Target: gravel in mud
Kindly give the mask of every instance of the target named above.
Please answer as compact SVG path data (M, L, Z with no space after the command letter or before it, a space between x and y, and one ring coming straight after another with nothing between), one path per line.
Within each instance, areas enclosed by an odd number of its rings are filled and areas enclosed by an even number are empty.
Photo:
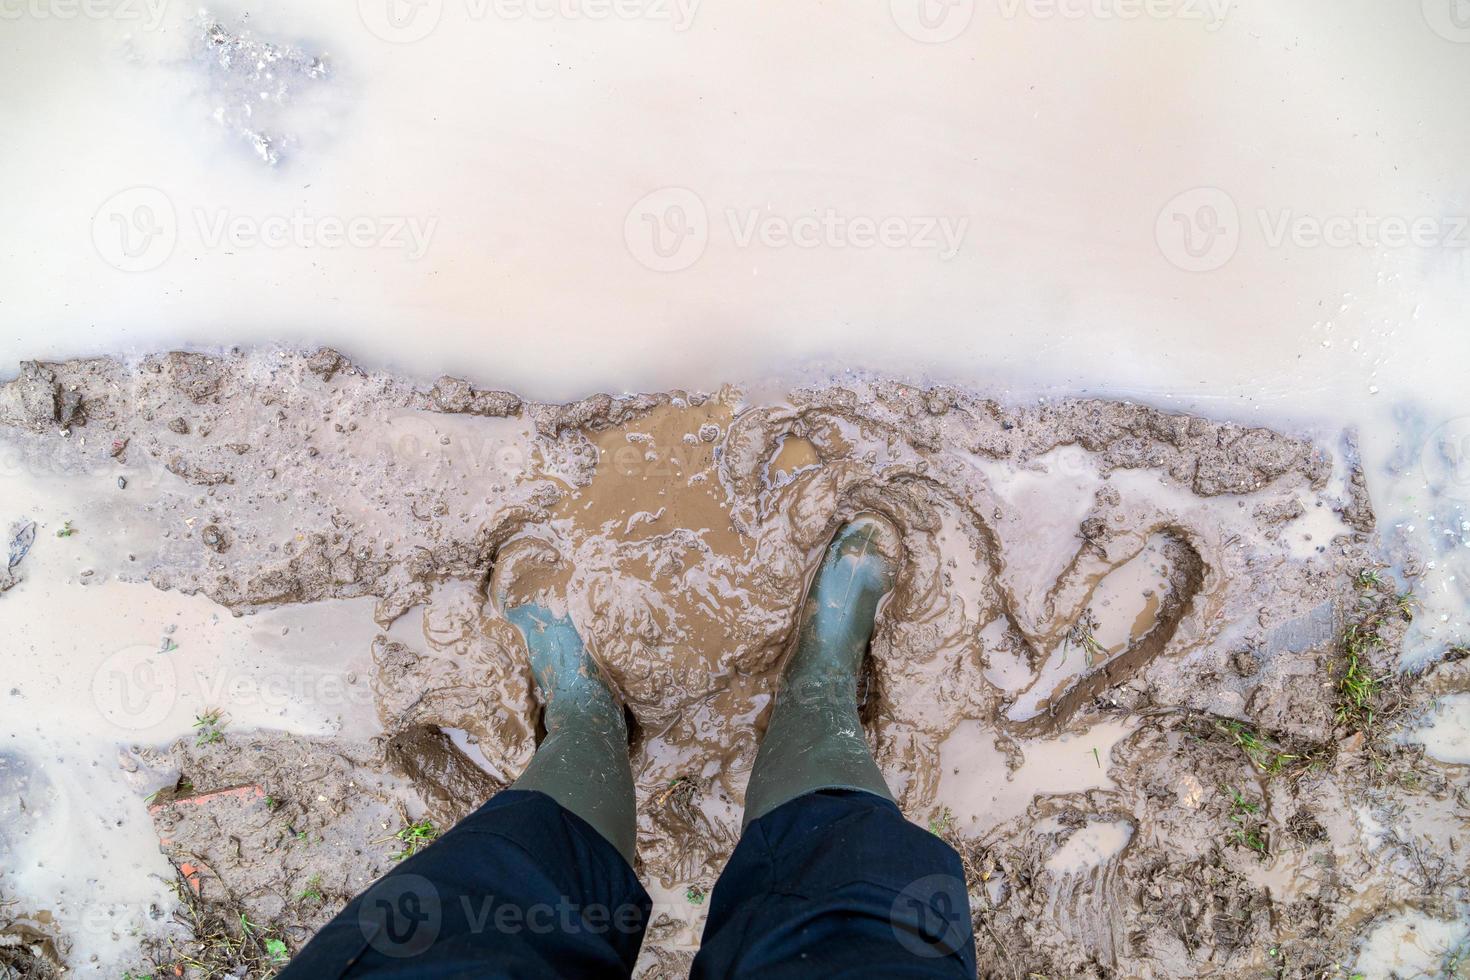
M835 526L858 511L881 511L902 531L906 563L875 635L863 714L875 755L907 815L950 839L967 859L983 976L1343 976L1375 926L1405 913L1444 923L1466 920L1467 767L1437 762L1397 733L1440 697L1470 690L1470 662L1452 649L1416 677L1398 674L1398 647L1413 606L1389 575L1354 447L1113 401L1066 399L1011 406L971 392L875 379L794 389L778 402L755 402L735 388L541 404L451 377L424 388L323 352L184 353L26 365L0 392L0 426L19 465L137 497L158 537L110 574L208 598L241 616L268 607L366 596L375 599L372 689L383 734L366 742L241 731L137 753L164 788L149 810L193 912L153 954L165 962L201 945L211 908L238 910L290 950L393 861L402 828L426 819L441 830L516 776L535 748L536 701L518 638L486 591L501 547L534 536L566 559L565 603L637 719L633 764L640 797L638 865L659 903L641 964L647 976L678 975L693 952L706 895L738 837L743 789L805 584ZM1021 801L1005 811L966 803L988 785L1006 785ZM1037 775L1060 750L1081 775L1065 786ZM261 944L241 961L249 971L268 970L271 951Z

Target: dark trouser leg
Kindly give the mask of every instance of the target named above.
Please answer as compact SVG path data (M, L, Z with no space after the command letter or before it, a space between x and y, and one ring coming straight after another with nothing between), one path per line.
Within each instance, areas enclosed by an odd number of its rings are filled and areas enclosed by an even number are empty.
M409 858L351 902L313 938L280 975L283 980L353 977L438 978L462 977L557 978L630 976L651 910L650 898L617 848L590 825L543 793L511 789L501 792L419 854Z
M694 978L756 977L765 978L799 977L974 978L977 971L968 899L960 857L938 837L906 821L891 800L862 791L822 791L797 797L750 823L713 891L701 947L691 972Z

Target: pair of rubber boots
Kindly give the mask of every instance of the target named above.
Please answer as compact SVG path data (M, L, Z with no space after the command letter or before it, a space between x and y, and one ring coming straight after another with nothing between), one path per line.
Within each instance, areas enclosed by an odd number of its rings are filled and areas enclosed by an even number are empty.
M858 712L858 683L881 599L893 588L899 553L897 531L882 518L862 514L839 529L829 545L803 604L798 638L789 656L746 792L745 825L800 795L824 789L860 790L892 798L867 744ZM636 836L635 793L628 749L628 727L623 707L565 611L551 608L557 600L546 590L534 591L535 575L521 577L527 559L548 569L560 562L554 552L533 543L497 569L497 598L507 618L523 635L544 709L545 736L514 788L544 792L591 825L633 863ZM518 590L514 597L505 591L507 584Z

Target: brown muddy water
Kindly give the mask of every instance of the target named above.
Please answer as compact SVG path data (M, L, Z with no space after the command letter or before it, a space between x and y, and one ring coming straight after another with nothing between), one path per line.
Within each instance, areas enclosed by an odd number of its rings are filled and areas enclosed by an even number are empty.
M565 602L638 721L633 760L640 798L638 865L657 902L640 969L648 976L678 975L696 950L706 897L737 838L745 784L803 587L834 527L861 509L884 512L903 532L904 568L874 637L863 718L877 759L908 817L953 841L966 860L985 976L1418 976L1453 971L1467 939L1465 706L1470 680L1465 652L1444 643L1403 673L1398 649L1415 614L1413 555L1388 554L1351 444L1103 400L997 401L980 392L870 378L797 387L778 397L737 387L543 404L447 378L430 387L357 368L336 352L261 351L30 363L0 391L4 498L14 544L0 607L6 677L0 833L9 958L43 977L51 967L108 975L214 955L242 911L264 936L295 950L349 897L398 860L401 828L427 819L440 831L520 772L534 749L536 704L518 637L489 600L487 584L507 543L538 538L565 556ZM1344 677L1373 679L1362 705L1346 700ZM270 972L260 945L251 971Z

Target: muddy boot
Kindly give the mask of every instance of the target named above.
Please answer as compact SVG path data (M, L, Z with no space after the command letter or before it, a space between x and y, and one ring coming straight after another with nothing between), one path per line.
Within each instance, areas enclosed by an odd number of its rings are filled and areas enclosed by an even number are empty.
M880 518L863 514L837 531L803 605L797 647L786 664L774 708L747 787L744 826L796 797L822 789L860 790L893 799L869 749L858 713L857 684L873 630L878 603L893 585L899 550L897 530Z
M518 629L527 644L532 671L544 708L543 721L546 734L530 763L511 788L545 793L592 826L632 864L635 856L635 794L629 755L628 730L623 708L566 613L558 615L545 603L500 593L499 602L508 620Z

